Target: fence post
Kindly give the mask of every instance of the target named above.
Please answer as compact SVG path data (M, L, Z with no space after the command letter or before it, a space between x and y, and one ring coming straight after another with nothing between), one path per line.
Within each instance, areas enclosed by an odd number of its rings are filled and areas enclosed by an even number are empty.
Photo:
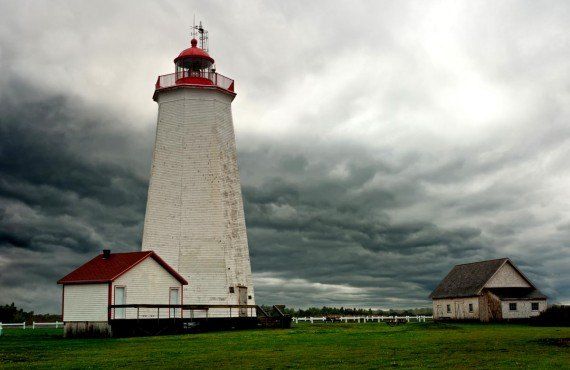
M26 329L26 324L27 323L23 322L23 329Z
M310 317L310 323L313 324L313 317Z
M35 329L35 321L33 321L32 325L32 329Z

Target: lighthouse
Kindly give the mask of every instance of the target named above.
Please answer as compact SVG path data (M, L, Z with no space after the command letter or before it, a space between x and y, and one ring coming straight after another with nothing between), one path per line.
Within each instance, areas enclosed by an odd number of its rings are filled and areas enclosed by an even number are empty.
M174 60L175 72L158 77L153 98L158 104L158 116L142 242L142 250L153 250L189 282L183 288L184 302L188 304L222 305L255 304L248 246L231 106L236 95L234 81L216 72L214 59L208 53L208 32L200 25L193 28L190 46L181 52ZM227 310L209 311L210 316L228 316Z

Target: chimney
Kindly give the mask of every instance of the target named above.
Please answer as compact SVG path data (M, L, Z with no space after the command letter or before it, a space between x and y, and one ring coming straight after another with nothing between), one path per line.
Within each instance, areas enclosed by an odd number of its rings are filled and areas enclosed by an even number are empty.
M111 251L108 249L104 249L103 252L103 259L108 259L110 257Z

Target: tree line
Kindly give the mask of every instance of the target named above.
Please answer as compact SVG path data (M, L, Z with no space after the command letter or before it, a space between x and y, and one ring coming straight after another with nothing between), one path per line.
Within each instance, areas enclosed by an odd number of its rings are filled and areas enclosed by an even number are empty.
M30 325L33 322L48 322L61 321L61 315L51 314L35 314L34 311L27 312L20 308L16 307L14 303L7 305L0 306L0 322L5 323L18 323L25 322Z
M288 314L294 317L315 317L336 315L345 316L405 316L428 315L432 315L432 308L421 308L399 309L390 309L388 310L359 308L331 307L324 306L320 308L316 307L312 307L304 309L284 308L280 309L286 314ZM272 310L272 306L262 306L262 307L266 312L270 312Z

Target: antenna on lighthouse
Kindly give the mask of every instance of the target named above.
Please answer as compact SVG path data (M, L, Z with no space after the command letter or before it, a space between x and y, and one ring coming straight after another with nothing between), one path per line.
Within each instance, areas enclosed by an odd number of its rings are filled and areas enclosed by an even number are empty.
M192 29L192 37L197 39L199 42L199 47L204 50L204 51L209 52L208 42L209 38L208 32L203 26L201 20L198 25L196 25L195 18L194 16L194 23Z

